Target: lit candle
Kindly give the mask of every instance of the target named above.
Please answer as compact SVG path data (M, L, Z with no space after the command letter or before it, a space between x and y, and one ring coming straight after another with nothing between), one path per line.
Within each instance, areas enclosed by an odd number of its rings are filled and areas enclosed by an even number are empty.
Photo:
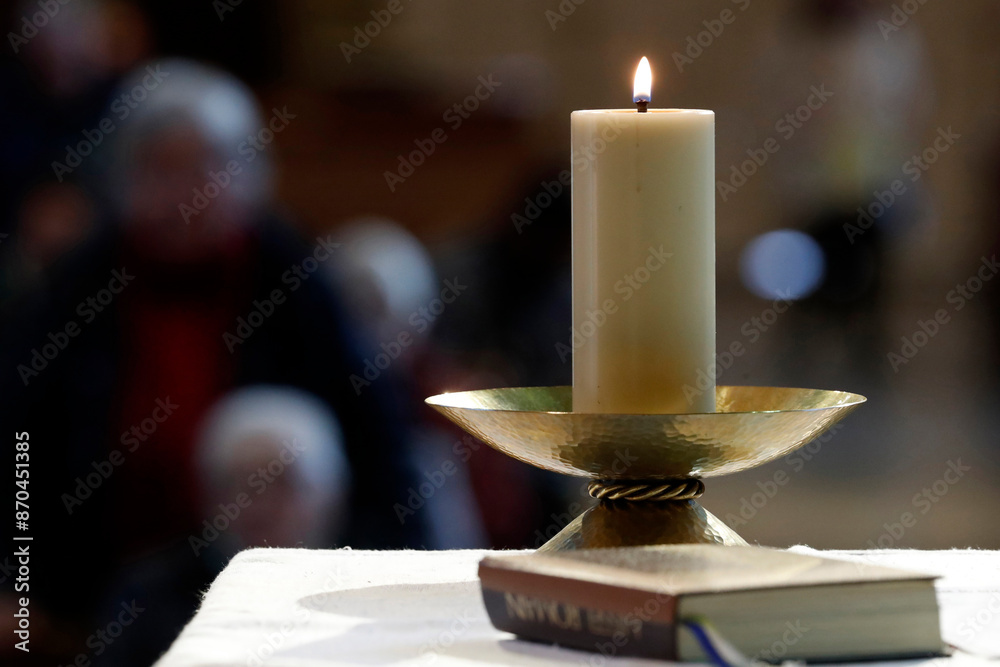
M651 73L645 57L636 73L634 99L638 109L572 111L573 319L573 411L642 414L705 412L715 411L714 357L715 351L714 112L684 109L646 109L651 97Z

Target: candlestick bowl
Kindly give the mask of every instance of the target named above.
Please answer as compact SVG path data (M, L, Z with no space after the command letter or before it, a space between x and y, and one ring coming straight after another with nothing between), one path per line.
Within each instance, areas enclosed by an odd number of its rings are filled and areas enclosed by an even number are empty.
M598 502L575 519L540 549L546 551L567 549L688 543L747 544L739 535L695 501L704 491L703 479L751 469L788 454L808 443L867 400L863 396L848 392L798 388L725 386L716 387L717 412L685 414L610 414L573 412L571 386L506 388L447 393L427 398L426 402L470 434L511 457L546 470L590 479L589 490Z

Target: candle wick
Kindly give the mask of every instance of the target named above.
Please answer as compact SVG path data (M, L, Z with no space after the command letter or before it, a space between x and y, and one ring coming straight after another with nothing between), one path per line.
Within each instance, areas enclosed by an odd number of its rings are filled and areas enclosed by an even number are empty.
M644 100L640 100L636 102L638 109L638 113L646 113L649 102Z

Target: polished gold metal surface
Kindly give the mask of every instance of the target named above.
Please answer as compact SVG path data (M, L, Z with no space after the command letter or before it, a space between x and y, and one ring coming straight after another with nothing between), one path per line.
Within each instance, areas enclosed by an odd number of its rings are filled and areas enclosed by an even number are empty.
M815 438L866 400L863 396L847 392L792 388L717 386L717 413L640 415L583 413L571 412L572 390L571 386L492 389L441 394L425 401L471 434L512 457L549 471L601 480L650 480L721 476L756 467L787 454Z
M571 386L497 389L440 394L425 401L474 436L510 456L545 470L594 479L590 486L602 500L576 518L539 550L548 551L569 549L688 543L747 544L741 537L692 499L702 494L703 484L699 478L723 475L753 468L785 455L814 439L866 400L863 396L846 392L790 388L721 386L716 389L717 413L643 415L573 413Z
M622 503L603 501L580 515L538 550L544 552L589 548L605 548L627 546L700 543L745 546L746 542L722 521L693 501L632 503Z

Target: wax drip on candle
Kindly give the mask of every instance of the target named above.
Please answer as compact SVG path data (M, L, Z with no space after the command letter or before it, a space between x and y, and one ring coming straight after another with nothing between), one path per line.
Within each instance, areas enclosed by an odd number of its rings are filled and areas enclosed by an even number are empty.
M634 80L634 87L633 102L637 105L639 113L645 113L651 98L651 90L652 80L651 69L647 58L643 56L637 68Z

